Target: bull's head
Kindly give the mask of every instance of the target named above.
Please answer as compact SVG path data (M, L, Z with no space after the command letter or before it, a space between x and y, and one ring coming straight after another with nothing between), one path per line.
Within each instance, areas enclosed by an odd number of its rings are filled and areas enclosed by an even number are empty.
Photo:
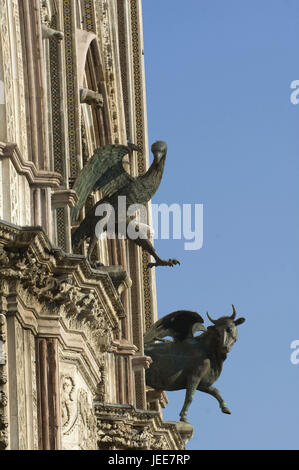
M245 318L241 317L235 320L237 314L234 305L232 305L233 309L233 314L230 316L225 316L220 318L216 320L212 319L207 311L208 319L214 324L213 330L217 332L219 336L221 348L221 352L225 353L225 354L229 352L234 344L237 340L238 336L237 326L245 322Z

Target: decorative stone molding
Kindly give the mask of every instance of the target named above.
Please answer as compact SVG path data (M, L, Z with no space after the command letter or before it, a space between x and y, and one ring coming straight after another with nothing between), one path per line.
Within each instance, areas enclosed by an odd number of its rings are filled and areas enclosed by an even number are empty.
M147 387L146 398L147 396L147 402L150 403L154 401L158 400L158 401L162 408L165 408L168 403L168 400L166 395L165 392L164 392L160 390L156 390L149 387Z
M17 292L30 304L34 303L40 305L40 313L51 311L69 328L88 332L88 336L94 345L101 350L108 348L112 340L112 330L118 328L119 320L126 315L109 274L103 271L93 270L85 258L79 255L67 255L61 249L53 247L42 229L29 227L23 229L0 221L0 243L2 247L0 251L0 279L13 283Z
M6 143L0 142L0 159L10 159L16 171L20 175L24 175L28 182L31 187L53 187L53 188L61 186L62 177L59 173L42 170L38 170L33 162L25 160L22 155L17 145L13 143Z
M102 272L106 272L110 276L119 295L126 289L129 289L132 285L132 281L127 272L121 267L123 266L102 266L99 270Z
M52 16L50 8L49 1L47 0L40 0L40 4L41 20L42 24L48 25L49 26L51 24Z
M188 442L193 436L194 430L192 426L188 423L185 423L180 421L178 422L169 422L167 423L172 423L176 426L177 430L180 435L181 438L184 443L185 446Z
M25 123L27 119L26 108L24 74L23 55L22 51L23 45L23 41L21 33L21 29L19 11L19 4L18 0L0 0L0 37L3 60L4 72L6 121L6 139L9 141L18 142L22 152L26 157L28 154L28 147L26 127ZM14 49L11 44L15 44Z
M6 317L2 312L0 315L0 450L5 450L8 446L9 442L8 429L8 412L7 407L8 403L7 382L7 370L6 343L7 338L6 335ZM1 295L4 293L2 291Z
M184 450L184 444L175 423L163 422L158 412L136 410L134 407L126 405L106 405L96 402L94 406L97 419L98 430L97 437L99 450L125 450L129 449L140 450Z
M124 137L122 134L122 126L120 125L121 109L119 105L119 85L116 79L116 66L117 54L115 54L115 47L111 25L111 14L109 1L105 0L99 0L95 5L95 19L97 34L101 45L101 49L103 60L103 65L105 80L105 82L101 83L101 90L107 100L112 128L112 142L119 143Z

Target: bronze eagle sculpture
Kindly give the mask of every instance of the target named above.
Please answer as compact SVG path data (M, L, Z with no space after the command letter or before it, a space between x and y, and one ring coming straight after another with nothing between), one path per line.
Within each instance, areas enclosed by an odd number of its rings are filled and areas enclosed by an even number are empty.
M196 390L202 391L216 398L223 413L231 414L218 389L212 386L219 377L221 373L224 361L238 337L237 326L245 322L243 317L236 319L237 312L233 304L233 313L229 316L223 316L215 320L207 315L212 324L206 329L203 324L203 318L195 312L185 310L171 313L155 323L148 329L144 336L144 353L152 359L152 363L145 373L147 385L159 391L165 391L186 390L185 400L180 415L180 420L187 423L187 413ZM172 336L175 341L166 341L162 339L166 336ZM195 331L204 331L198 336L194 336Z
M162 141L156 141L151 148L154 157L153 162L145 174L133 178L123 167L123 157L134 150L141 151L135 144L122 145L112 144L95 150L94 154L82 170L76 180L73 188L78 196L78 200L71 212L72 224L76 221L90 193L94 191L101 190L103 197L88 213L80 225L74 232L72 236L72 243L75 247L83 240L90 238L87 257L92 267L91 256L97 241L96 226L104 217L98 215L100 206L104 207L108 206L112 208L114 213L114 219L115 233L120 233L120 219L126 227L133 219L126 216L127 210L134 205L146 205L156 192L160 184L164 170L167 151L167 144ZM132 239L135 244L141 247L154 258L155 262L147 264L149 269L155 266L173 266L180 263L175 259L162 260L155 250L148 236L148 228L146 224L146 230L142 229L142 224L135 223L142 236ZM125 198L125 215L119 213L119 197ZM109 226L109 219L103 228L104 232ZM122 235L127 236L127 230ZM101 264L96 263L96 267Z

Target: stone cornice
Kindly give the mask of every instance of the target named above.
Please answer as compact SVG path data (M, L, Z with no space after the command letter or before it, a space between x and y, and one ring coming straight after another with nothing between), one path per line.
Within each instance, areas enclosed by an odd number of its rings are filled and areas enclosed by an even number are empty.
M49 187L56 188L60 186L62 181L62 177L59 173L37 169L36 165L30 161L26 161L22 155L17 145L18 144L0 142L0 158L3 159L7 158L11 161L17 173L25 176L30 186L35 187Z
M110 348L112 340L112 331L118 328L120 319L126 315L118 294L108 273L93 270L83 256L66 254L59 248L53 247L43 229L39 227L31 227L21 228L0 220L0 277L6 281L11 280L15 286L14 291L27 299L23 306L29 309L33 302L37 305L42 319L48 316L61 318L70 330L81 330L92 344L93 343L102 350L106 350Z
M108 448L112 445L114 450L130 449L165 450L184 450L185 444L176 423L172 422L164 422L161 417L159 412L139 410L130 405L122 405L104 404L97 402L95 404L95 412L98 422L98 444L100 449Z

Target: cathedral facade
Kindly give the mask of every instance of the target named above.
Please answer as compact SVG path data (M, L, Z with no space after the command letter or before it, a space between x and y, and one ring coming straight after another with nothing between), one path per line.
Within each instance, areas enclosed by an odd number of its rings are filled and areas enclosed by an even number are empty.
M161 409L167 405L167 396L146 386L145 371L151 360L143 354L143 333L157 318L155 277L154 270L146 270L150 256L128 240L102 238L97 244L93 259L100 259L104 265L95 270L86 259L87 247L85 242L74 252L71 241L72 227L70 213L79 197L72 188L79 173L97 148L110 144L126 144L131 141L143 150L129 154L129 172L134 176L143 175L149 164L143 49L141 0L0 0L0 449L65 450L183 449L192 432L177 423L164 421ZM89 196L80 218L102 197L98 192ZM152 221L148 204L148 224Z

